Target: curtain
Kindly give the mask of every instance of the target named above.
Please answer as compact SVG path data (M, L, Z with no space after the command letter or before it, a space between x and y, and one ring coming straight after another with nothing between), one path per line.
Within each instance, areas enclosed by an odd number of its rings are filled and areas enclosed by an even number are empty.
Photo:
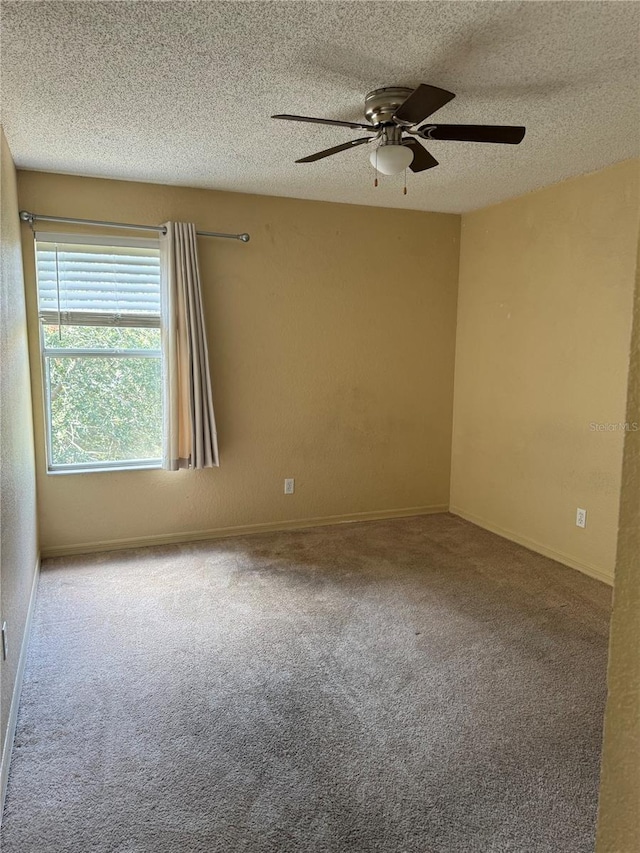
M161 286L161 331L163 355L164 407L164 433L163 468L170 470L185 468L200 469L219 465L218 449L210 379L208 353L202 303L200 275L198 262L196 229L193 223L166 222L166 234L160 236Z

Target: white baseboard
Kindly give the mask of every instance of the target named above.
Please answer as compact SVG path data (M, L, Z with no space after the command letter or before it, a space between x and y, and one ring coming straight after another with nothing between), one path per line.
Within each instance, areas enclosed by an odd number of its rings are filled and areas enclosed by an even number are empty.
M612 574L601 568L585 562L577 560L563 552L552 549L540 543L489 522L484 519L467 512L455 506L451 506L449 511L453 514L462 518L480 527L525 547L533 551L579 571L608 585L613 586L614 579Z
M9 771L15 733L22 686L32 622L37 593L40 563L40 558L38 557L34 571L27 612L12 695L9 716L2 749L2 754L0 766L0 824L2 821Z
M381 520L448 512L448 505L421 506L330 516L217 528L207 530L182 532L121 539L98 541L42 548L41 554L42 558L65 556L166 544L172 544L248 535L301 529L339 524Z

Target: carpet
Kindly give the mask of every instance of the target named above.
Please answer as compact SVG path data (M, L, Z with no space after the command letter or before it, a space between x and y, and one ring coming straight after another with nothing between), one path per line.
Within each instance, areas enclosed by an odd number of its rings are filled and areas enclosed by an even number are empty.
M2 836L2 853L434 853L593 853L602 725L605 699L610 590L601 583L447 514L46 560L43 566L11 768Z

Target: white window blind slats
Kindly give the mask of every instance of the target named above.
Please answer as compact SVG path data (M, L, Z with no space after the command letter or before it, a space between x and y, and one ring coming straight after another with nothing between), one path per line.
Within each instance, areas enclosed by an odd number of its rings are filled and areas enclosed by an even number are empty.
M87 312L73 311L61 311L59 315L57 310L40 310L39 317L46 325L57 325L90 326L108 326L134 328L160 328L160 317L155 315L142 313L128 313L122 314L92 311Z
M158 327L160 322L160 264L158 248L139 248L97 245L53 243L38 241L36 247L39 305L39 315L44 322L84 325L115 325L145 327Z

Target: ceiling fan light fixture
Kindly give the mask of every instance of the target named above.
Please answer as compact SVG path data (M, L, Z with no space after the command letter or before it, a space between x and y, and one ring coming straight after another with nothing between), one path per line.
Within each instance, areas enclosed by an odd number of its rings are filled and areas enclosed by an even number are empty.
M414 155L411 149L401 144L381 144L370 153L370 162L378 172L387 175L393 175L401 173L410 165L413 160Z

